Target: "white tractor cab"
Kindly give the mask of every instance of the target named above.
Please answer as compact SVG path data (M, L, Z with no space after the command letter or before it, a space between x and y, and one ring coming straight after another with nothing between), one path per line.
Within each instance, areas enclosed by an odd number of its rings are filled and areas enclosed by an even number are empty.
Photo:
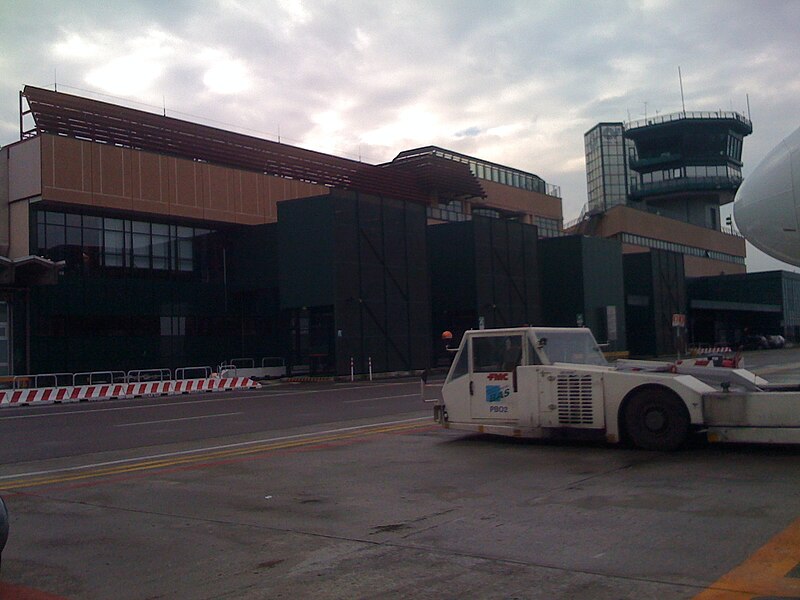
M682 445L692 431L706 431L710 440L769 443L800 443L800 388L771 390L766 381L743 369L697 367L689 364L639 361L623 361L610 367L589 329L529 327L466 331L442 389L442 398L435 400L434 419L443 426L454 429L519 437L546 438L574 436L599 437L614 443L625 440L643 449L672 450Z

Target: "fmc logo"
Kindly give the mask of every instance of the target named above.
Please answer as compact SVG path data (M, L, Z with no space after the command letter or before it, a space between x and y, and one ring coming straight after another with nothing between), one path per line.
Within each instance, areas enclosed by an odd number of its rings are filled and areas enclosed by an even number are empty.
M507 381L508 379L509 374L506 372L502 372L500 373L490 373L488 376L488 380L493 381Z

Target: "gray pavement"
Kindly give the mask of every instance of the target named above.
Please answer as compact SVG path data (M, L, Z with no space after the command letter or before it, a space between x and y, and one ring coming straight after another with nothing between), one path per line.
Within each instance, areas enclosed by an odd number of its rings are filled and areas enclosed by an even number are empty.
M713 585L724 589L718 597L778 596L795 589L800 598L800 579L789 576L800 561L800 534L793 529L800 514L800 447L712 446L698 441L679 452L663 454L588 443L548 443L470 435L436 428L428 418L430 409L406 395L415 382L393 386L294 386L285 392L310 391L281 399L281 387L241 421L261 419L258 427L215 436L211 422L227 428L225 419L188 419L226 411L193 402L170 408L171 425L157 425L165 433L137 447L134 436L118 446L63 455L36 456L0 466L0 487L12 513L11 534L0 574L0 599L30 588L69 598L694 598ZM749 364L787 377L800 355L787 350L781 354L748 356ZM741 578L720 579L758 555L763 562L776 543L777 576L771 581L769 564L760 563L758 581ZM103 439L137 427L117 428L121 421L83 413L69 416L98 431L85 433ZM254 401L231 396L230 413ZM147 420L128 409L112 419ZM322 411L309 420L284 415L294 413ZM203 431L187 438L184 427Z

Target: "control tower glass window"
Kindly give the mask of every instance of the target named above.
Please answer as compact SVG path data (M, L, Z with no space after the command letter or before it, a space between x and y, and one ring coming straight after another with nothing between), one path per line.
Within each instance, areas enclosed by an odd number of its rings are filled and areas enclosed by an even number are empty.
M601 123L585 134L585 151L586 155L588 206L590 211L601 212L617 205L626 203L628 189L627 186L628 178L626 154L628 150L624 135L624 128L622 123Z

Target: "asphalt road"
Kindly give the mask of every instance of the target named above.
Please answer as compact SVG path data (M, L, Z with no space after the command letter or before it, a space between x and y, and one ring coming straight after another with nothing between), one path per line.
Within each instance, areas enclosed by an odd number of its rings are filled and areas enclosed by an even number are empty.
M0 598L90 598L419 598L736 599L800 597L800 447L693 445L674 453L645 452L601 444L549 443L472 435L436 428L418 397L416 380L376 383L276 386L255 392L0 410L0 488L11 510L11 534L0 572ZM747 354L748 365L783 382L798 372L800 350Z
M366 418L381 418L423 409L419 394L420 388L416 378L401 381L330 384L323 385L267 384L262 389L166 397L7 408L0 410L0 464L6 465L28 461L77 456L97 452L123 450L211 439Z

